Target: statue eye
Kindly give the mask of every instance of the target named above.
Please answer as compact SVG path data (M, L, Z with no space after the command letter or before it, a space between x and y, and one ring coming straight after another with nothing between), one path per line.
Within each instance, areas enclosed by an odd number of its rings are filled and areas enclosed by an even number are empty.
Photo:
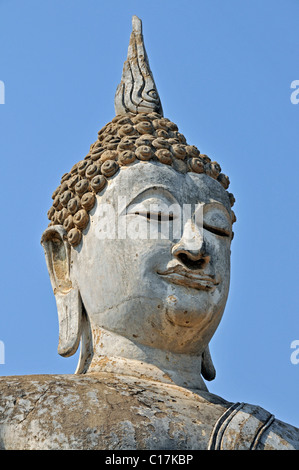
M167 213L163 213L160 211L156 212L146 211L137 211L136 210L135 215L139 215L145 217L149 220L153 221L154 220L160 222L166 221L170 221L174 220L174 214L171 212Z
M231 224L228 218L224 212L218 209L210 209L205 212L203 218L203 228L212 233L218 236L225 237L231 237Z
M127 210L127 215L136 215L141 216L145 218L150 222L167 222L172 221L180 218L180 206L177 204L167 202L163 200L156 196L157 197L151 197L146 199L140 203L132 204Z

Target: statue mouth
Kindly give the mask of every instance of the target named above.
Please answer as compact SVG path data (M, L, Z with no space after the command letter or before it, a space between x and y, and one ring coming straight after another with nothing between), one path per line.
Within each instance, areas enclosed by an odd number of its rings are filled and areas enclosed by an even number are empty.
M210 291L214 291L217 285L219 285L219 280L216 279L215 276L204 274L198 271L192 271L180 265L175 266L170 268L165 271L157 271L158 274L163 277L168 281L174 284L182 285L186 287L190 287L199 290Z

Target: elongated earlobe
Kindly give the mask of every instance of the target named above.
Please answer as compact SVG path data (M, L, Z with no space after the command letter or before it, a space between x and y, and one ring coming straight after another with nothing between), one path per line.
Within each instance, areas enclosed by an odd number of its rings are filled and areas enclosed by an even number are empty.
M205 379L209 381L214 380L216 375L216 371L214 366L212 360L209 348L209 346L208 345L202 355L202 367L201 371L202 375Z
M78 287L71 282L70 275L70 255L71 257L70 247L67 241L66 232L62 226L52 226L45 230L41 239L41 243L44 249L48 269L52 286L56 301L58 313L59 329L59 336L58 353L65 357L73 355L77 350L79 345L81 333L82 311L82 303Z
M58 352L61 356L66 357L72 356L77 350L79 345L81 333L81 325L82 303L78 289L72 288L68 293L64 294L57 293L55 294L58 313L59 327L59 337Z
M92 360L93 356L93 341L91 328L89 320L83 305L82 311L81 336L81 344L79 358L75 374L82 374L86 373Z

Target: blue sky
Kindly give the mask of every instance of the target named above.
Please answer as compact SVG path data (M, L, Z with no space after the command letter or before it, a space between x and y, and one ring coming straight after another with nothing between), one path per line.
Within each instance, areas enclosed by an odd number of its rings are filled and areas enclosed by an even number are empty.
M291 362L291 343L299 338L298 303L298 144L299 104L291 103L291 83L299 78L299 42L298 29L299 3L295 0L190 0L186 2L174 0L153 1L47 0L0 0L0 80L5 84L5 104L0 104L1 206L1 293L0 340L5 347L5 364L0 364L0 375L22 375L44 373L74 373L78 355L65 360L57 354L58 326L55 301L51 288L40 240L48 222L46 214L51 204L51 196L62 175L86 155L99 130L114 117L114 94L120 79L131 30L131 18L135 13L142 19L146 47L166 117L175 122L188 141L221 165L231 182L230 189L236 197L235 209L237 220L232 248L232 274L230 295L223 319L211 343L211 350L217 372L216 380L208 384L210 391L232 401L242 401L260 405L282 420L299 427L298 395L299 391L299 365Z

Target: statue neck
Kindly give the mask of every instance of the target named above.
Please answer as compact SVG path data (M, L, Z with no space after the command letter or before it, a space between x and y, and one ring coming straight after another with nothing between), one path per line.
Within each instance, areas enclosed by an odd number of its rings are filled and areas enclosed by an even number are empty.
M176 354L142 345L112 332L97 327L91 328L92 344L92 359L85 373L105 372L152 380L164 383L173 384L194 390L208 390L201 376L201 356L188 355L182 354ZM78 366L77 373L81 372Z

